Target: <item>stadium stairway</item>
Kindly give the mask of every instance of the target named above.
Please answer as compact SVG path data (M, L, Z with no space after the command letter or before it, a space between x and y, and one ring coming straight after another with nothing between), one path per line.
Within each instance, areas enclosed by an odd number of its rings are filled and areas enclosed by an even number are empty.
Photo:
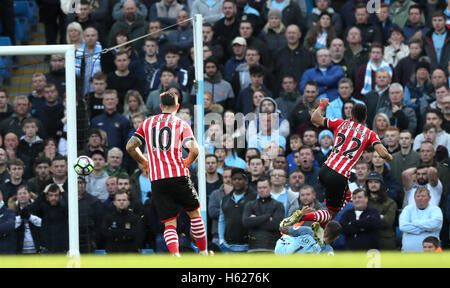
M49 66L47 61L45 61L45 55L19 55L15 57L15 64L11 72L11 77L8 82L4 83L4 87L8 92L9 96L9 100L14 100L15 96L20 95L28 95L33 90L31 86L32 74L40 72L45 74L45 73L49 72ZM38 23L36 29L33 29L30 34L30 39L27 45L45 45L44 25L42 23Z

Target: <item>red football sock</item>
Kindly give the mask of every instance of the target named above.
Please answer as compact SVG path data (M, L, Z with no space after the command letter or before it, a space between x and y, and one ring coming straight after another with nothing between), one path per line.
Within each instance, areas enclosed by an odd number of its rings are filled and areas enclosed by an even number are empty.
M340 211L350 202L352 198L352 194L351 190L348 190L345 196L345 199L343 204L341 208L340 207Z
M191 218L191 231L194 239L199 250L199 252L205 251L207 249L206 246L206 231L205 229L203 220L201 216L197 216L199 217L195 217Z
M325 210L319 210L317 211L312 213L308 213L303 216L302 219L304 221L312 221L322 223L330 221L332 218L332 216L329 211Z
M164 236L165 241L169 251L172 255L175 254L179 254L179 244L177 232L175 227L171 225L169 225L165 227Z

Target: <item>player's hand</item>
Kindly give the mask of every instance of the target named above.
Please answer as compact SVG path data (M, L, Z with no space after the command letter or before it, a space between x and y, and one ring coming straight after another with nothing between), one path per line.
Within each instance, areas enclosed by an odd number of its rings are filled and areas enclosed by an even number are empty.
M148 178L149 176L148 165L148 161L143 162L145 163L140 163L142 166L142 172L144 176Z
M384 159L387 161L392 161L393 160L393 156L392 155L388 153Z
M315 212L315 209L312 208L308 206L306 206L302 208L301 211L303 214L304 215L308 213L312 213Z
M329 99L327 98L321 98L320 101L320 103L324 103L327 107L329 104Z
M280 232L284 234L288 234L289 231L289 227L291 226L284 226L286 227L281 227L279 228Z

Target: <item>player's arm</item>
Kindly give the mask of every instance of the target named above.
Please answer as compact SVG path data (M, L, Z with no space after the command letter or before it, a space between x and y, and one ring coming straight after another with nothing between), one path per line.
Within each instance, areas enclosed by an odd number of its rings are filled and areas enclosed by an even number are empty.
M188 149L189 151L187 158L183 159L183 164L186 166L184 167L188 167L197 159L199 152L199 146L197 142L194 138L190 138L184 145L184 147Z
M385 159L387 161L392 161L393 157L392 156L387 150L384 145L381 144L381 142L377 142L379 143L375 143L374 148L375 151L379 154L381 158Z
M325 117L323 117L324 111L325 113L326 108L329 104L329 102L328 98L321 98L320 101L320 103L317 109L312 113L311 118L311 122L322 127L324 127L327 125L323 122L325 122Z
M132 136L129 140L126 146L127 151L134 160L144 166L144 171L147 171L148 161L143 154L139 147L142 145L142 141L137 137L136 136Z

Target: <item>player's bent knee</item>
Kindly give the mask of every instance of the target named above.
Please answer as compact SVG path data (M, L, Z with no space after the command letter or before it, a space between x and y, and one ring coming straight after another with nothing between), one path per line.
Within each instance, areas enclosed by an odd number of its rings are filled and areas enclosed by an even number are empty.
M184 211L187 213L190 218L197 217L201 216L200 210L198 207L197 209L189 211Z

